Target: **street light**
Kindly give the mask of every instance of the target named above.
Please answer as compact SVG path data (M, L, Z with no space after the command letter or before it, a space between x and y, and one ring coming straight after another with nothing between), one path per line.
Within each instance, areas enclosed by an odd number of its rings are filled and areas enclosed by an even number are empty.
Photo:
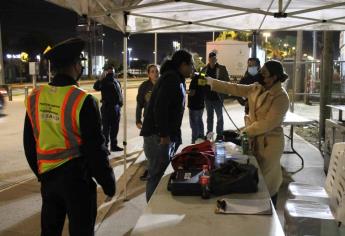
M172 42L174 50L175 51L180 50L180 43L178 41L174 41Z
M271 33L269 32L264 32L263 35L265 37L265 41L267 44L268 40L268 37L272 36L271 35Z

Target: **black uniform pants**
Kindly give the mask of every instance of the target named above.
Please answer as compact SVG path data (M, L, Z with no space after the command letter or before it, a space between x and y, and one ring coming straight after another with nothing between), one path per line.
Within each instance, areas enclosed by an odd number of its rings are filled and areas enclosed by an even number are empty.
M103 130L103 134L105 137L106 144L107 148L110 140L110 144L111 148L113 148L117 146L117 137L119 129L120 115L120 106L118 105L113 106L105 104L106 105L102 105L101 109L102 121Z
M90 177L85 178L80 168L75 168L65 168L51 175L46 174L42 175L41 184L42 206L41 221L42 236L57 236L62 234L66 213L69 220L69 234L72 236L89 236L94 235L94 228L97 212L97 205L96 184Z

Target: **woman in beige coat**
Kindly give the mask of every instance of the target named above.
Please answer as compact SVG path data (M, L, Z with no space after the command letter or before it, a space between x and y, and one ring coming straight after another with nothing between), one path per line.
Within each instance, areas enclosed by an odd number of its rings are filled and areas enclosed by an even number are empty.
M249 114L245 116L245 126L242 131L247 133L251 141L253 153L257 159L272 199L274 206L276 203L278 190L282 182L282 173L280 164L280 160L284 147L284 135L282 125L284 117L289 107L289 100L287 92L282 87L281 83L285 81L288 77L279 61L272 60L265 63L260 72L263 78L262 82L249 85L242 85L210 79L207 79L207 83L210 85L212 90L222 93L248 98L249 110Z

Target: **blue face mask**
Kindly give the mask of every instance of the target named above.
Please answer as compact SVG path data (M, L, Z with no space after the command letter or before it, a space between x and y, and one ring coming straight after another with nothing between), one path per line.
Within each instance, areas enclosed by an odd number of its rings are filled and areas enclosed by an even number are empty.
M255 66L250 66L252 67L248 67L248 73L253 76L257 74L258 72L258 68Z

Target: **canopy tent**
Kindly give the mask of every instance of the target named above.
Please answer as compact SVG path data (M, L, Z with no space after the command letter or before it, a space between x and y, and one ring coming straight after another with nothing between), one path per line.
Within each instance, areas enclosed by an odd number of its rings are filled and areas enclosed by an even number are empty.
M159 33L178 32L206 32L230 30L244 31L261 30L345 30L345 0L306 0L302 1L282 0L178 0L62 0L47 0L50 2L70 9L81 15L85 15L98 22L119 31L131 33L140 33L155 32Z
M124 51L127 51L127 38L128 34L149 33L155 33L155 53L157 46L157 33L186 32L209 32L231 30L248 32L255 31L288 31L305 30L318 31L345 30L345 0L339 0L250 0L130 0L45 0L60 6L67 8L109 27L124 33ZM123 61L124 67L124 167L126 171L127 139L126 99L127 77L127 53L124 53ZM326 53L325 62L329 62L327 68L331 68L332 57ZM321 90L321 97L328 92ZM124 192L127 199L126 184L125 184ZM124 171L125 182L127 182L126 172ZM324 69L324 74L330 71ZM327 105L321 103L319 107Z

